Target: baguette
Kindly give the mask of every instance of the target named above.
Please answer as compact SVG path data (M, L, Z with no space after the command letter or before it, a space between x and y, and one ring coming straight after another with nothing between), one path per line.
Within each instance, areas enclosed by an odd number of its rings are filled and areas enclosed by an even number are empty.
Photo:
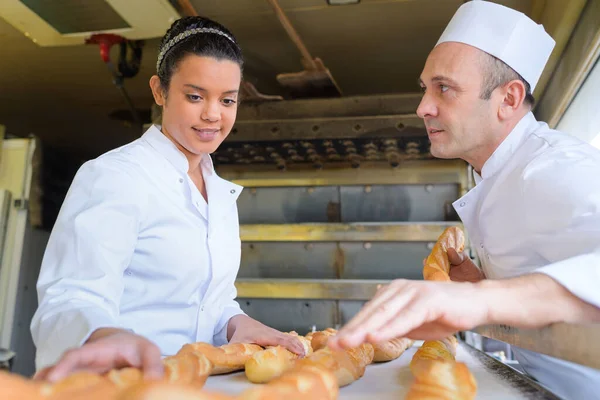
M357 347L341 351L336 351L332 350L328 347L318 350L308 357L297 361L296 364L300 366L307 365L315 365L324 367L333 373L336 378L339 387L345 387L363 376L367 365L373 361L374 351L372 344L365 343Z
M411 386L405 400L463 400L474 399L477 389L477 385L475 380L468 368L464 363L451 361L434 361L426 360L415 364L411 371L415 377L415 381Z
M414 342L413 340L406 338L396 338L389 341L373 344L374 351L374 355L373 362L386 362L394 360L401 356L407 348L409 348Z
M119 393L115 400L233 400L237 398L231 396L199 390L193 386L178 383L159 381L161 382L140 382L127 388Z
M303 400L307 399L322 400L333 400L337 399L339 391L338 381L332 371L322 365L302 363L297 363L294 367L265 385L249 389L242 393L236 400Z
M78 372L72 374L56 383L52 384L47 383L42 386L40 391L42 396L50 400L65 400L69 399L78 400L96 400L111 399L115 397L119 390L115 384L105 377L101 375L89 372Z
M2 371L0 369L0 389L3 400L40 400L43 398L41 392L41 384L39 384L18 374Z
M465 242L465 238L461 229L457 227L449 227L441 234L429 255L425 261L423 271L424 280L443 281L449 281L450 263L448 259L447 252L447 248L453 248L459 253L464 250Z
M410 400L470 400L474 399L477 389L476 381L466 365L455 361L457 345L458 343L454 335L440 340L425 341L411 359L410 369L415 379L405 399ZM449 227L441 234L424 264L423 275L425 280L442 281L449 281L450 264L447 253L447 248L452 248L459 252L464 251L465 239L462 230L456 227Z
M313 351L316 351L326 347L329 338L337 333L337 330L331 328L327 328L322 331L311 332L306 335L306 338L310 340Z
M298 358L296 354L291 352L282 346L275 346L257 352L252 355L245 364L245 374L249 381L253 383L266 383L279 376L284 372L292 367ZM312 349L310 341L304 337L299 336L293 331L290 335L297 337L303 345L305 357L312 355Z
M210 375L224 374L244 369L246 363L254 353L263 350L261 346L253 344L238 343L232 344L228 344L218 347L213 346L207 343L199 342L184 345L176 355L184 354L190 352L198 352L204 354L213 365Z

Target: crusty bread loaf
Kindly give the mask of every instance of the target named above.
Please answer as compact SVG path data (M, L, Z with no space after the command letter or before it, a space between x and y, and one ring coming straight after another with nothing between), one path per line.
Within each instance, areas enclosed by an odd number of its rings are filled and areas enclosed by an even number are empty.
M401 356L405 351L408 348L412 345L414 341L410 339L404 338L396 338L391 340L384 342L373 344L374 351L374 355L373 362L386 362L394 360Z
M274 346L254 353L245 365L245 374L249 381L255 383L266 383L279 376L284 372L292 367L298 358L296 354L291 352L282 346ZM288 333L297 338L302 344L304 348L304 357L312 355L312 348L309 340L302 336L298 336L295 332Z
M423 270L423 275L425 280L444 281L449 281L450 263L448 259L447 252L447 248L453 248L459 253L464 250L465 242L464 234L460 228L456 227L447 227L440 236L434 246L428 257L426 258Z
M260 346L253 344L238 343L228 344L218 347L207 343L199 342L198 343L188 344L184 345L176 355L180 355L189 352L198 352L204 354L213 365L210 375L215 375L228 373L244 369L246 363L254 353L264 349Z

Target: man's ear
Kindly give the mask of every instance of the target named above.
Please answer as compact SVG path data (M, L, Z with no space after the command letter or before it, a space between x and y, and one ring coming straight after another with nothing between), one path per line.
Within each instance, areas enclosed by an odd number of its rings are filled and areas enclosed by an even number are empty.
M513 80L504 85L502 92L503 98L498 111L498 117L502 120L508 119L518 111L525 100L526 96L526 89L524 83L519 80Z
M162 107L166 101L166 94L160 82L160 78L156 75L153 75L150 79L149 83L156 104Z

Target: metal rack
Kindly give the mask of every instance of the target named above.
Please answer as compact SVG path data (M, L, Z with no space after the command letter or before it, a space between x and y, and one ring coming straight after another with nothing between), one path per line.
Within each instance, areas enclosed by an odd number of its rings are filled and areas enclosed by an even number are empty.
M219 175L245 187L238 201L242 246L242 261L236 285L241 306L250 315L278 329L306 332L313 326L320 328L339 326L352 317L375 292L378 286L396 278L421 279L422 261L446 226L460 225L450 203L468 191L468 167L463 161L434 159L429 152L429 142L421 120L414 113L421 98L419 94L267 102L243 105L238 112L238 119L230 136L213 156Z

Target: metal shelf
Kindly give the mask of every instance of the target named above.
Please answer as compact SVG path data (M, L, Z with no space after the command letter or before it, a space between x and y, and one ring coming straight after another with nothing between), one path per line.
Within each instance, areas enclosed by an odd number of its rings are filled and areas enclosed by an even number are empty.
M389 283L387 280L343 280L339 279L325 280L289 279L239 279L235 283L239 298L306 299L339 300L360 300L365 301L371 299L376 292L378 286Z
M272 224L240 225L240 236L242 241L267 242L292 242L297 241L336 242L340 241L365 242L414 241L435 242L446 227L454 226L463 227L459 222L451 222L447 223L366 223L346 224L334 223L312 224Z

